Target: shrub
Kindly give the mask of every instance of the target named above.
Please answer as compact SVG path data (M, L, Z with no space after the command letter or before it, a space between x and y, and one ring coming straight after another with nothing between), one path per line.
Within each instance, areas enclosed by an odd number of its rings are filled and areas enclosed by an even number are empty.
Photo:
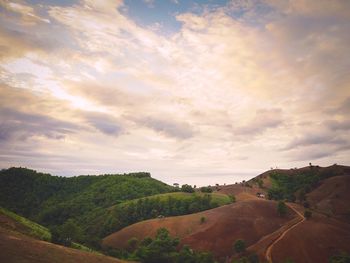
M185 184L183 186L182 184L181 191L184 192L193 193L194 191L193 187L191 185Z
M329 259L329 263L350 263L350 255L345 252L340 252L342 253L339 253L335 255L334 255Z
M202 216L200 219L200 223L202 224L206 222L206 217Z
M239 239L234 243L234 247L233 245L235 251L238 253L244 252L246 248L246 245L244 241L245 240Z
M236 201L236 199L234 195L229 195L229 197L231 201L231 203L237 202Z
M285 203L286 202L280 201L279 200L277 207L277 209L279 216L285 216L287 213L287 207Z
M312 215L312 212L309 210L305 210L304 212L304 216L306 219L310 219Z
M209 187L201 187L200 190L202 193L209 193L213 192L212 188L208 186Z
M137 248L138 244L138 239L135 237L134 237L128 240L128 247L130 251L133 251Z

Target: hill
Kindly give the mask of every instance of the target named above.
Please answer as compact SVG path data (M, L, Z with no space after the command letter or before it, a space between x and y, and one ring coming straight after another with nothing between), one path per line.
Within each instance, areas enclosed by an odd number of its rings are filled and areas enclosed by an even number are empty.
M168 216L181 215L190 214L228 204L234 201L228 195L216 193L206 193L206 194L198 192L193 193L175 192L173 193L168 193L155 195L126 201L106 209L104 213L92 220L89 224L93 225L92 230L99 236L103 237L134 223L153 218Z
M95 253L91 253L65 247L47 242L39 239L45 239L50 236L48 229L5 209L1 208L0 211L0 262L12 262L35 263L39 262L43 263L64 262L111 263L122 263L123 261Z
M158 228L164 227L168 229L172 235L180 238L180 246L188 245L198 251L212 251L218 260L224 261L228 258L235 259L253 254L263 262L270 259L274 262L285 262L288 258L296 262L327 262L331 256L342 250L349 252L350 223L349 219L350 203L349 193L350 171L348 166L333 165L329 167L308 166L300 169L274 170L268 171L246 182L238 184L214 187L214 193L218 193L235 195L237 202L217 208L189 215L147 220L134 224L108 236L103 239L103 246L124 249L128 247L128 240L135 238L142 241L146 236L154 237ZM286 199L294 202L287 203L289 211L287 216L281 218L277 214L275 201L262 199L255 196L258 192L267 194L268 198L277 200ZM236 239L243 239L247 247L247 252L242 254L235 254L231 248ZM311 211L311 219L306 219L303 215L305 211Z
M260 200L256 199L254 200L247 200L209 210L202 212L189 215L149 220L137 223L125 228L120 231L106 237L103 241L103 245L116 248L126 248L128 245L128 240L134 237L141 240L148 236L154 237L158 228L164 227L168 229L171 235L179 237L182 245L188 245L193 248L200 251L211 251L218 257L232 256L232 246L235 240L240 238L244 238L249 246L256 242L265 235L276 230L296 215L291 210L286 217L279 217L276 210L276 204L274 201ZM201 222L201 217L205 217L205 223Z
M111 206L132 199L173 191L173 187L152 178L149 173L140 173L120 174L93 176L61 177L36 172L36 171L24 168L11 168L0 171L0 205L25 217L51 228L59 226L63 224L68 220L74 220L89 236L90 226L88 222L104 213L106 209ZM87 239L92 244L99 242Z

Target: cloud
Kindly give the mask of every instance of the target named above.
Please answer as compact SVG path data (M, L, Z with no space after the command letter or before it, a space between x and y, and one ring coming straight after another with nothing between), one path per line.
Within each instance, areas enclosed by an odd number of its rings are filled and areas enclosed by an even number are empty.
M282 110L280 109L265 109L261 110L257 110L254 118L251 120L245 125L238 127L233 128L235 134L242 135L247 135L247 136L260 134L271 128L276 128L282 124L283 122L282 114Z
M166 119L159 117L146 117L140 118L134 117L130 117L128 118L132 120L139 125L149 128L163 135L174 138L183 140L192 138L196 133L196 131L194 127L193 127L189 124L185 122L179 122L175 120Z
M325 125L330 129L335 131L338 130L343 130L345 131L350 130L350 119L342 121L332 120L325 121Z
M0 140L4 141L8 141L25 140L31 137L36 136L44 136L51 139L62 139L67 135L77 131L78 126L72 123L55 119L44 115L35 114L31 114L25 113L11 109L1 108L0 111L1 120L0 127Z
M115 136L119 136L122 132L123 130L117 119L113 117L106 114L93 112L87 112L82 115L84 115L87 122L101 132L105 134Z

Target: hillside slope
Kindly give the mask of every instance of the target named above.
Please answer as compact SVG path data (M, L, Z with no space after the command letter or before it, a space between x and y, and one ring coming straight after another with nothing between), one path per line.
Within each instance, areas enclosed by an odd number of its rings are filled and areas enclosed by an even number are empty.
M338 219L343 220L350 223L350 174L347 175L331 177L321 182L320 186L306 196L307 201L310 203L311 208L320 212L326 215L334 217Z
M61 246L33 238L31 229L32 227L22 223L3 213L0 213L0 262L10 262L33 263L51 263L58 262L56 263L69 262L74 263L78 262L95 263L122 263L123 261L102 255L95 254Z
M140 173L104 175L96 176L60 177L36 172L36 171L24 168L12 168L0 171L0 206L8 209L16 213L50 228L62 225L69 219L73 219L78 225L90 237L85 240L93 244L98 243L98 239L92 228L95 226L88 224L98 217L104 214L110 206L129 200L156 194L171 192L174 188L159 181L152 178L149 173ZM97 240L92 240L92 236Z
M218 257L224 257L232 255L232 245L236 239L244 238L248 246L256 242L265 235L276 230L292 219L296 215L292 211L284 218L279 217L276 210L276 204L274 201L260 200L247 200L190 215L143 221L125 228L113 234L106 237L103 241L103 245L116 248L126 248L128 240L134 237L141 240L149 236L153 238L158 228L164 227L168 229L171 235L179 237L182 245L186 244L195 249L201 251L211 251ZM201 224L201 217L205 217L205 222Z

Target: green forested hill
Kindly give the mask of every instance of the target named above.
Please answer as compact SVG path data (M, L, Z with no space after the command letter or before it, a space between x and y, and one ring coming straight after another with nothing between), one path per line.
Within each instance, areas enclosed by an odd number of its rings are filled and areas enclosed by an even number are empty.
M88 220L100 214L104 210L109 207L124 201L167 192L171 192L174 188L159 181L152 178L149 173L136 173L92 176L60 177L36 172L36 171L24 168L11 168L0 171L0 205L23 216L49 227L60 226L69 219L72 219L85 228L87 223L83 219Z

